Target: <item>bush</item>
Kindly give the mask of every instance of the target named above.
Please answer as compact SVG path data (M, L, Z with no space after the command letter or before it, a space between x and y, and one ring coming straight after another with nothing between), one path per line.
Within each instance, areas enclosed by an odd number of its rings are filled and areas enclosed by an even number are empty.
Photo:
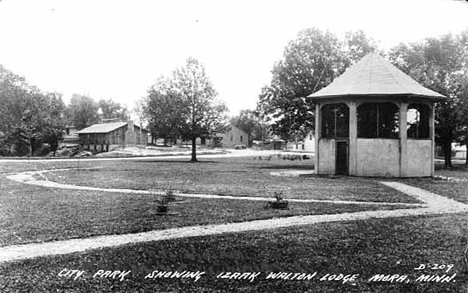
M266 208L279 209L287 209L290 203L282 198L282 193L281 191L278 191L274 192L275 201L271 201L267 204Z

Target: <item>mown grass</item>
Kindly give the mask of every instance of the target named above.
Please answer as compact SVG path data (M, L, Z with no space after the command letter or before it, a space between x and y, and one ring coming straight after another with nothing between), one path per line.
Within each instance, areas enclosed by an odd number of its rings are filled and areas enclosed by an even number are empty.
M445 196L464 203L468 203L468 167L464 165L454 165L454 167L450 169L444 169L442 165L436 165L435 175L449 179L438 179L437 177L434 179L427 178L402 180L402 182L411 185L430 191L437 194Z
M286 210L264 209L266 202L241 200L184 198L184 201L170 206L169 211L179 213L174 216L160 216L156 214L158 196L87 191L64 190L47 188L17 183L0 176L0 182L2 189L0 196L0 246L24 243L38 242L114 234L135 233L158 229L196 225L217 224L300 215L323 214L331 214L369 210L379 210L401 208L397 206L393 206L337 205L322 203L290 203L290 208Z
M63 256L45 257L6 264L0 266L0 292L288 292L292 293L299 292L424 292L430 293L447 292L458 293L467 292L468 269L463 260L463 252L467 243L466 225L468 215L451 215L447 216L398 218L335 223L327 223L283 229L189 238L132 245ZM154 270L165 271L205 271L205 275L197 282L190 279L167 279L145 280L145 276ZM317 277L309 281L289 280L265 280L268 272L317 273ZM221 272L262 272L254 281L217 279L216 275ZM108 270L132 270L124 281L91 277L99 269ZM457 274L452 283L423 283L414 281L422 274L450 275ZM368 281L374 274L391 274L408 275L409 283L372 282ZM359 274L356 282L345 283L318 280L327 273L334 274ZM60 277L57 275L63 268L85 270L84 277L77 280ZM426 269L414 270L422 264L454 265L452 271Z
M467 215L449 215L387 219L371 219L363 221L328 223L272 230L189 238L140 244L53 257L44 257L16 262L0 264L0 292L292 292L458 292L468 292L468 268L462 259L467 242ZM236 200L213 200L191 199L174 207L180 214L172 217L154 217L151 196L57 190L21 184L5 179L4 174L11 172L76 167L76 162L30 163L0 164L0 220L2 245L106 234L137 232L146 229L159 229L196 224L224 222L311 213L333 213L370 207L343 205L292 204L290 211L263 210L263 202L251 202ZM332 195L334 183L338 191L353 190L364 190L362 197L370 197L366 190L376 191L373 180L357 178L331 178L311 177L292 180L310 180L308 185ZM421 264L455 264L449 274L457 273L454 283L418 283L414 280L422 273L443 275L444 271L427 269L423 271L413 270ZM154 270L190 270L207 272L199 281L170 279L145 280L144 276ZM83 162L79 168L100 167L106 169L110 179L119 166L131 170L140 166L146 170L169 163L151 162ZM253 167L246 160L242 164L248 170L244 184L259 173L290 168L292 162L251 160ZM264 280L267 272L318 272L318 277L310 281ZM215 275L225 271L262 272L261 276L251 283L247 281L216 279ZM132 270L131 275L124 281L91 278L98 269L111 270ZM367 280L375 274L408 274L409 283L372 283ZM322 282L317 279L327 273L360 274L356 283ZM58 273L64 268L85 270L85 278L76 280L58 277ZM237 165L216 160L215 162L198 164L176 163L184 166L225 165L215 170L232 170L235 177ZM269 184L287 181L292 178L275 177ZM193 175L200 185L207 181L201 175ZM461 193L437 193L453 197L461 197ZM144 182L152 177L140 175L140 181ZM143 174L160 175L149 170ZM150 182L146 187L157 188ZM217 179L215 172L208 175ZM171 174L176 177L175 168ZM102 172L90 171L96 175Z
M274 195L274 191L281 190L284 198L314 199L389 202L398 202L417 203L417 200L377 182L377 180L361 178L312 176L300 177L292 177L272 176L271 172L281 171L294 169L313 170L313 160L283 160L274 156L262 158L240 158L203 160L199 163L195 164L180 160L172 161L163 160L151 161L135 161L119 162L113 161L94 163L95 169L85 169L88 164L82 164L81 169L47 173L46 175L50 180L64 183L104 188L153 189L174 189L186 193L199 193L225 195L270 197Z

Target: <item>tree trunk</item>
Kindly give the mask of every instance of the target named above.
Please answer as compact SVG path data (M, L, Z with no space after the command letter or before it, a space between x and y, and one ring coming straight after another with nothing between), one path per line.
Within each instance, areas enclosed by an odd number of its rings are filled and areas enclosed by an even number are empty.
M191 162L197 162L196 153L196 138L192 138L192 149L191 158Z
M466 135L465 146L466 147L465 158L466 158L465 165L468 166L468 126L466 129L467 134L466 132L467 137Z
M33 140L30 136L29 138L29 156L32 157L33 155Z
M450 168L452 167L451 160L451 141L450 139L446 139L443 144L443 148L445 165L444 167L446 168Z

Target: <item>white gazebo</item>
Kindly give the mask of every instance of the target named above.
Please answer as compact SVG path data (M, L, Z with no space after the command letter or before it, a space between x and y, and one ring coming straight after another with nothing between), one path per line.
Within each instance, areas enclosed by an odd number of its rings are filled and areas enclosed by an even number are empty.
M336 79L331 84L308 97L315 103L315 129L316 137L315 168L317 174L338 174L358 176L412 177L428 177L434 175L434 103L444 99L444 96L422 86L394 66L376 53L370 53Z

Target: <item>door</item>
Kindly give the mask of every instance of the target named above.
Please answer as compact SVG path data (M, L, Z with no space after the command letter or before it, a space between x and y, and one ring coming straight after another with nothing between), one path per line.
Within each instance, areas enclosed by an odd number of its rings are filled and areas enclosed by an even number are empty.
M336 175L347 175L348 173L348 142L346 141L337 141L336 144Z

